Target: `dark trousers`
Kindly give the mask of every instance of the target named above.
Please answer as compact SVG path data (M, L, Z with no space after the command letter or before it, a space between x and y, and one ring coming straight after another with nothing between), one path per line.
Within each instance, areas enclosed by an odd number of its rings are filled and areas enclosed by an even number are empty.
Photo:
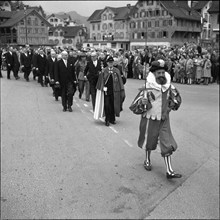
M38 82L41 84L43 84L43 80L45 83L45 78L46 78L43 73L39 72L38 75L39 73L38 78Z
M24 70L24 77L27 81L29 78L29 76L31 71L31 67L27 68L29 67L25 67Z
M105 119L106 123L107 121L110 122L114 122L115 120L114 102L114 95L112 94L110 95L104 95L104 105L105 117L106 115Z
M59 95L59 91L60 89L59 88L55 88L54 85L50 86L52 87L53 93L56 100L58 100Z
M15 78L19 77L18 76L18 69L13 69L13 73Z
M11 66L7 66L7 78L10 79L10 74L12 70L12 67Z
M67 107L69 108L71 107L73 103L74 87L73 83L69 82L68 84L64 85L61 86L61 95L63 108L67 109Z
M92 100L93 112L95 108L96 94L96 84L92 83L90 83L90 92Z

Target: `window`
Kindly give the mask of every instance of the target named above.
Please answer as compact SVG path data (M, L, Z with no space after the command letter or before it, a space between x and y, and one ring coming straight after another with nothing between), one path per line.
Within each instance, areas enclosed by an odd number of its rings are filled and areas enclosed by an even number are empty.
M163 31L163 38L167 38L168 36L168 32L167 31Z
M49 36L53 36L53 32L51 31L49 31ZM36 28L35 31L36 33Z
M153 5L153 0L148 0L147 3L147 5Z
M155 12L155 16L160 16L160 10L156 10Z
M170 20L168 21L170 26L174 25L172 24L172 20Z
M120 38L123 39L124 37L124 33L122 31L120 34Z
M98 30L100 30L100 24L98 24Z
M58 36L58 32L56 30L54 33L54 36L58 37L56 36Z
M95 29L95 25L93 23L92 28L93 32Z
M42 26L44 26L44 22L42 20L41 25Z
M35 26L38 26L38 20L39 19L35 18Z
M21 20L20 23L20 25L24 25L24 20Z
M112 16L113 18L112 14L109 14L108 17L109 20L112 20Z
M43 28L41 28L42 33L45 33L45 29Z
M103 20L107 20L107 17L104 13L103 18Z
M141 34L141 39L144 39L145 35L145 33L143 31Z
M102 25L102 29L105 30L107 29L107 24L105 23Z
M151 38L155 38L155 32L151 32Z
M149 17L152 17L153 15L152 10L149 10L148 13Z
M124 29L124 23L121 23L120 28L123 29Z
M135 13L134 16L134 18L138 18L138 13Z
M55 17L54 22L58 22L58 19L56 18Z
M60 31L60 36L63 36L63 31Z
M97 39L100 40L101 40L101 34L99 32L97 35Z
M163 26L167 26L167 20L163 20Z
M151 27L151 21L148 21L148 27Z
M38 31L38 28L35 28L35 32L37 35Z
M109 29L112 29L113 28L113 24L111 23L108 24Z
M27 25L31 25L31 19L30 16L27 20Z
M159 27L159 21L155 21L155 27Z
M137 28L141 28L141 23L142 22L138 21Z
M53 22L53 19L51 17L50 22Z

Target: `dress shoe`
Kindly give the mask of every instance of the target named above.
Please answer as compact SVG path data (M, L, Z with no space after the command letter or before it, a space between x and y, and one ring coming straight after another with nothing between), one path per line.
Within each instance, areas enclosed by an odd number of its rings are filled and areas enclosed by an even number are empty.
M105 124L107 126L109 126L110 125L108 121L106 121Z
M69 107L68 110L70 112L72 112L73 111L71 107Z
M145 160L144 163L144 167L147 171L151 171L152 167L151 163Z
M44 84L42 83L41 82L41 86L44 87Z
M29 78L26 78L26 81L29 82Z
M66 112L67 110L67 108L65 106L63 109L63 112Z
M8 80L11 80L9 79L11 78L7 77Z
M18 76L14 78L17 80L21 78Z
M177 178L181 178L182 176L183 175L172 172L171 174L167 173L166 174L167 179Z
M55 98L55 101L58 101L58 98Z

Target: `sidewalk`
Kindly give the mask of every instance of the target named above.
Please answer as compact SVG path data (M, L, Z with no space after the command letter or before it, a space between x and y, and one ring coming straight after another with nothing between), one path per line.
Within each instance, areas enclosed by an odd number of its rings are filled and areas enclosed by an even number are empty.
M178 188L162 201L145 219L219 219L219 161L216 157L216 159L210 159L204 164L194 173Z

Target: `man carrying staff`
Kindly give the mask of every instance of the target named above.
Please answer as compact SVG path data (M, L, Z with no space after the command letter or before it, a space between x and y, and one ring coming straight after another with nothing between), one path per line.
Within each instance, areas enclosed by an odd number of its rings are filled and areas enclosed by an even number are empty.
M146 159L144 162L144 166L146 170L150 171L152 167L150 157L151 151L156 149L158 143L161 150L161 154L164 159L166 166L166 176L168 179L175 178L180 178L183 176L174 172L171 165L171 156L173 152L177 150L177 144L173 137L170 126L169 112L172 110L177 110L181 103L181 98L179 93L173 85L171 85L171 79L170 75L167 71L167 67L164 60L153 61L148 75L146 85L146 89L151 89L146 97L152 97L145 100L147 104L150 98L150 107L142 114L140 123L139 130L138 146L146 151Z
M73 64L68 62L67 57L68 59L68 53L65 51L64 51L60 54L62 55L62 59L58 60L55 65L55 82L61 86L61 95L62 99L63 111L66 112L68 108L69 113L70 112L72 112L73 96L76 90L76 78Z

